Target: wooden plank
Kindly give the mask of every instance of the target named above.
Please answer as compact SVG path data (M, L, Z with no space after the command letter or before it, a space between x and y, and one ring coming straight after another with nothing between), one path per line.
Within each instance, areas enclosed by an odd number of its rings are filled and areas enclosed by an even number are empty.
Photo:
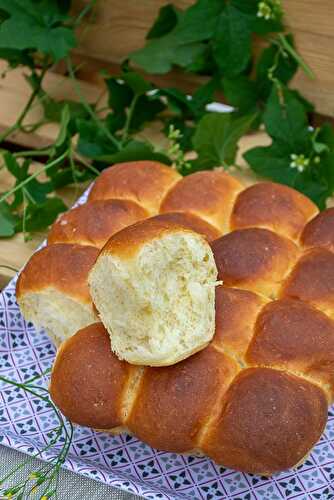
M20 68L7 72L5 77L0 80L0 100L1 104L0 115L0 133L12 125L15 121L24 107L30 95L31 90L24 76L24 73ZM15 132L10 138L12 142L16 143L29 148L40 148L49 144L53 141L56 136L59 127L53 123L48 123L40 128L34 133ZM71 79L49 71L45 77L45 87L51 96L57 100L68 99L79 100ZM82 93L89 102L93 102L97 97L101 91L100 87L95 84L82 81L80 83ZM36 101L24 122L26 124L35 123L43 117L41 104ZM0 60L0 74L6 70L6 63Z
M308 98L311 99L319 113L334 116L334 33L333 29L334 11L334 2L330 0L319 0L315 3L307 0L284 0L283 4L286 12L286 21L288 26L295 35L298 49L301 54L312 68L316 76L316 81L311 81L300 71L293 84ZM109 63L118 63L125 59L131 51L143 46L145 42L145 36L154 19L160 7L168 2L164 0L144 0L137 2L130 0L110 0L106 2L98 2L94 14L81 30L79 52ZM187 90L194 81L193 77L175 72L165 77L168 84L177 83ZM177 0L172 3L182 9L194 2L190 0ZM75 8L78 12L89 0L75 0ZM155 80L161 82L161 77Z

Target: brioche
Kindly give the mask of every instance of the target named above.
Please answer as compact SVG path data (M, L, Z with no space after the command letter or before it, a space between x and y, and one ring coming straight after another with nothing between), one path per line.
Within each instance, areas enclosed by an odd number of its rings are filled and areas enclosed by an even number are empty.
M217 228L224 233L228 231L231 212L238 193L242 191L243 187L238 181L231 176L221 171L209 171L204 172L199 172L188 176L179 181L175 185L166 195L162 201L160 208L160 213L173 212L189 212L202 218Z
M275 367L260 367L242 366L214 342L200 352L173 366L155 368L147 367L136 367L118 359L111 351L107 331L99 324L93 324L80 331L64 343L58 353L52 370L50 390L52 399L65 415L74 422L110 432L128 431L155 448L178 453L204 453L220 464L240 470L257 474L268 475L297 465L319 439L326 423L327 405L326 393L315 381ZM254 305L253 299L249 297L252 310ZM222 312L217 308L217 316ZM245 303L245 295L241 300Z
M89 201L105 199L124 199L134 201L148 211L150 215L154 215L158 212L161 201L163 197L168 191L182 177L176 171L160 163L151 161L139 161L117 164L104 170L95 182L89 194Z
M56 325L48 328L52 335L60 331L65 340L58 351L51 378L51 395L60 410L74 422L115 433L125 431L133 433L153 447L173 452L204 453L220 464L246 472L269 475L297 465L303 460L320 437L326 422L328 404L334 400L334 208L319 214L316 206L304 196L290 188L269 182L263 182L247 188L221 170L196 173L181 179L178 173L168 167L152 162L132 162L108 168L93 185L88 206L72 215L64 215L78 234L78 240L67 240L67 232L59 229L59 220L50 239L62 237L62 244L49 245L50 259L37 252L20 276L18 286L18 301L27 318L45 327L51 322L43 311L43 307L51 308ZM149 308L137 318L131 314L132 307L147 306L138 300L155 287L151 298L155 313L158 298L162 296L170 275L162 270L168 267L171 240L181 251L189 237L194 244L187 258L188 264L209 241L222 285L207 288L215 291L215 332L202 343L199 352L182 348L187 358L171 366L157 367L140 366L120 360L110 347L110 336L102 324L96 322L87 285L87 277L91 268L102 294L96 301L100 316L108 328L115 318L132 354L155 332L155 324L144 331L152 312ZM120 200L138 205L152 218L125 229L126 220L115 216L95 234L94 217L89 215L90 203ZM118 295L114 293L118 274L110 280L110 270L118 261L117 272L132 273L126 285L124 305L130 318L117 316ZM168 228L156 237L163 246L154 245L144 272L134 271L139 248L146 250L155 238L147 229L151 224L156 236L158 227ZM175 292L169 296L171 314L166 315L169 322L174 320L178 311ZM78 266L73 247L87 250L90 257L80 257L86 264ZM184 275L187 282L196 269L174 269L174 277ZM165 347L173 346L172 358L163 353L164 362L181 359L170 340ZM81 312L76 327L71 318L74 302ZM58 293L71 305L56 309ZM102 250L94 267L99 250L91 246L101 247L110 233L112 237ZM90 321L81 314L83 307L90 311ZM33 308L24 299L36 296ZM139 237L137 226L147 228ZM205 307L196 311L203 319ZM194 332L189 328L186 332L188 339Z
M141 207L132 201L131 200L104 200L89 202L73 209L61 215L52 226L47 239L48 244L61 243L67 243L94 246L101 249L103 246L114 233L142 219L148 217L148 213Z
M202 236L173 222L154 217L125 228L111 237L103 249L89 274L89 285L92 298L102 321L110 335L112 349L120 358L134 364L157 366L173 364L200 350L208 344L214 334L215 288L217 270L210 246Z
M98 249L88 246L56 244L41 249L33 255L19 275L16 287L16 295L17 301L26 320L31 322L38 328L44 328L56 345L73 334L79 329L95 321L96 317L89 293L87 281L88 273L96 259L98 254Z

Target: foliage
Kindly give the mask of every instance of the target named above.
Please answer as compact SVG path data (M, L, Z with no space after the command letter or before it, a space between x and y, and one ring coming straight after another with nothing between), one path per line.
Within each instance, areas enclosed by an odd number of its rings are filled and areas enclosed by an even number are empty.
M163 6L147 35L146 46L132 54L117 77L104 72L105 91L108 97L107 107L99 108L99 100L89 104L83 96L71 59L71 49L77 45L75 29L95 5L91 1L75 19L70 13L71 2L66 0L0 0L0 57L7 60L10 67L23 66L28 70L27 80L31 88L31 96L16 122L0 136L1 145L16 130L33 131L48 121L59 121L59 137L47 148L31 151L10 152L2 149L2 166L13 175L13 187L0 195L0 237L8 237L22 230L27 238L30 232L44 230L66 207L56 191L69 184L78 184L93 178L104 168L115 162L150 159L172 164L184 175L200 170L222 166L226 169L235 163L238 141L247 131L264 125L272 140L272 146L247 151L245 157L252 169L265 177L291 185L309 195L322 209L334 188L332 178L333 132L329 125L310 131L308 125L308 113L314 108L301 95L287 87L299 67L312 74L295 50L292 35L285 33L282 8L279 0L229 0L199 0L183 11L170 4ZM142 67L148 73L166 73L176 66L188 72L207 77L191 97L178 88L156 86L133 69L133 63ZM56 101L44 90L44 81L48 68L61 60L65 62L77 96L77 101ZM159 150L137 134L153 122L159 122L169 144L164 150ZM214 101L217 92L222 92L234 111L230 113L208 112L208 104ZM40 122L26 125L26 115L38 100L43 105L44 117ZM264 38L267 44L255 61L251 54L254 34ZM195 151L197 158L189 160L187 156L188 151ZM38 159L42 160L41 166L36 165Z

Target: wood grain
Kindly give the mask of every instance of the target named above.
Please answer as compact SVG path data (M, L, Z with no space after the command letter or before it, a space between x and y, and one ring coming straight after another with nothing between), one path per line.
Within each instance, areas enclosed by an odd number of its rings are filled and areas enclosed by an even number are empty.
M333 0L320 0L313 2L306 0L283 0L283 4L286 14L286 24L295 35L298 50L311 67L316 75L316 81L310 81L300 70L293 85L315 104L317 111L322 114L334 116L334 6ZM143 46L145 42L145 35L155 18L160 7L168 2L164 0L142 0L138 3L131 0L104 0L97 3L96 11L80 32L80 43L79 52L109 63L116 63L125 59L130 52ZM166 76L168 84L177 83L186 90L194 88L194 78L174 71L171 75ZM191 0L176 0L172 2L181 9L193 3ZM75 8L78 12L88 0L75 0ZM161 76L154 80L160 82Z

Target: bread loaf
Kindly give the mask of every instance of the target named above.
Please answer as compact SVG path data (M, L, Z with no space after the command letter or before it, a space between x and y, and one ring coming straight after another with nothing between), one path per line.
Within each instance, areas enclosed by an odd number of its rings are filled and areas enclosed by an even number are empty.
M120 360L111 352L108 334L101 324L94 324L80 331L63 344L58 352L51 379L51 396L63 413L77 423L114 432L129 430L154 447L175 452L203 452L218 463L244 471L268 475L296 465L307 455L320 436L326 422L327 406L334 398L334 208L319 214L315 205L307 198L286 186L265 182L244 189L240 183L222 171L200 172L181 179L174 171L160 165L136 162L111 168L96 181L91 193L91 200L117 197L137 203L151 215L158 215L157 219L173 221L205 236L211 243L220 279L224 280L224 286L216 287L215 335L207 348L172 366L154 368L134 366ZM45 276L45 286L60 278ZM64 252L63 266L69 269L70 264ZM33 287L33 272L29 286Z
M222 337L200 352L173 366L155 368L136 367L118 359L110 349L108 334L100 323L85 328L64 343L58 352L52 373L50 390L52 399L66 416L76 423L115 433L123 431L134 433L139 439L158 449L180 453L205 453L219 464L252 473L267 475L295 466L305 457L320 437L325 425L327 416L328 394L324 386L310 375L285 368L279 363L272 363L271 367L254 366L246 361L247 355L239 357L236 352L226 353ZM226 316L232 317L237 313L240 299L244 313L254 313L254 298L236 290L235 298L225 310ZM314 355L325 368L326 354L319 355L319 350ZM217 317L222 313L217 307ZM333 352L333 337L330 346ZM299 351L301 360L304 355Z
M89 285L92 298L102 321L110 334L112 350L121 358L135 364L155 366L171 365L202 349L212 339L215 329L215 290L217 275L217 270L212 251L207 241L200 235L172 221L157 217L152 217L121 230L110 238L99 255L89 274Z

